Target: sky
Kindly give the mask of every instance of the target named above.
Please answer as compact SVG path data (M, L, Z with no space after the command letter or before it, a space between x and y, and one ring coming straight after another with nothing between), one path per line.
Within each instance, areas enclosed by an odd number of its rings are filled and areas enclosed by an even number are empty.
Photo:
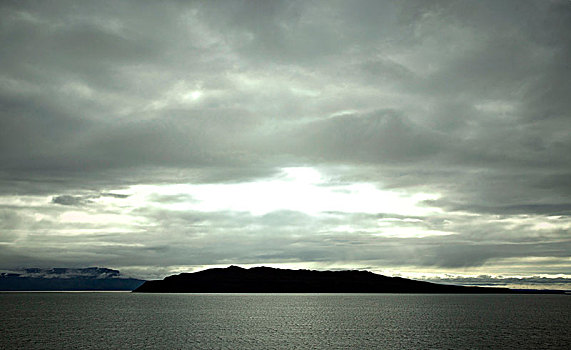
M566 0L508 1L73 1L1 1L0 11L0 268L6 270L33 267L109 267L133 277L150 279L217 266L265 266L319 269L365 269L380 273L445 282L571 289L571 2Z

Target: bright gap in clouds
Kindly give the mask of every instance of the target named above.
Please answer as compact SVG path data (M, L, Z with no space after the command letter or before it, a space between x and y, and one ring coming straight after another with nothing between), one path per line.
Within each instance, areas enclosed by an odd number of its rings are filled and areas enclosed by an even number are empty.
M283 210L297 211L311 215L327 212L362 213L386 213L411 216L426 215L439 209L424 207L418 203L426 200L439 198L436 194L419 193L412 195L380 189L371 183L360 183L342 184L329 182L317 169L306 167L284 168L278 176L260 181L234 184L198 184L150 185L132 186L131 191L136 199L146 202L152 201L153 196L163 196L175 198L186 198L186 200L164 201L159 205L171 210L191 210L211 212L216 211L231 211L248 212L256 216Z

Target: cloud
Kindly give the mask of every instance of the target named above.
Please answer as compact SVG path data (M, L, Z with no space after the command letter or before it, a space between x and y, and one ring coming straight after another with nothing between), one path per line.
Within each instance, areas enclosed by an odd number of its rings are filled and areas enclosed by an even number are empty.
M119 278L120 273L116 270L104 268L91 267L89 268L53 268L49 269L33 268L27 268L19 274L20 277L43 278L62 278L66 279L75 278L92 278L98 279L115 278Z
M60 195L62 196L57 196L52 198L52 203L71 206L78 205L86 204L92 202L87 198L91 198L89 196L85 197L86 196L78 196L64 195Z
M356 114L346 114L300 125L289 138L293 140L294 144L299 142L300 153L332 161L340 161L346 163L404 163L429 161L432 156L440 151L443 139L427 130L423 130L409 121L406 117L395 111L389 110L380 110L362 115Z
M100 193L100 195L104 197L109 197L121 199L127 198L130 196L127 194L122 194L106 192Z
M560 271L569 250L571 142L569 138L570 47L571 7L567 1L358 2L176 2L137 4L111 1L97 4L60 2L41 3L9 2L0 4L0 43L3 47L0 74L0 213L2 230L0 241L5 263L81 263L148 270L148 266L192 266L225 263L299 262L348 265L464 269L510 269L504 261L521 259L531 274ZM311 168L324 179L304 194L343 190L345 202L309 212L305 210L312 201L296 193L298 205L267 208L256 213L229 207L228 203L241 203L227 188L283 182L283 169ZM390 202L381 200L376 213L351 196L353 186L384 191L418 204L423 213L389 212ZM181 189L201 184L217 188L199 199ZM528 262L530 258L557 259L538 266ZM214 202L225 208L207 210L206 204ZM243 198L254 197L254 192L242 193ZM353 207L352 214L339 209Z
M541 276L519 277L490 276L488 275L480 275L475 277L465 277L451 276L436 278L428 278L427 280L432 282L459 285L495 287L505 287L525 289L562 289L567 290L571 285L571 279L566 277L547 277Z
M52 197L51 202L57 204L68 206L77 206L86 205L94 203L93 199L104 197L108 197L118 199L124 199L130 196L127 194L122 194L106 192L99 193L95 193L83 195L61 195Z

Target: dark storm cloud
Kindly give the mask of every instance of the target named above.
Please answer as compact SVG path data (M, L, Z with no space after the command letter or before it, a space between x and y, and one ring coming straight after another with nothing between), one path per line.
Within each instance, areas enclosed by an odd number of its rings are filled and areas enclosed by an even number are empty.
M117 198L121 199L128 198L129 196L129 195L114 193L100 193L101 196L108 197Z
M76 195L61 195L52 197L52 203L63 205L73 206L82 205L93 203L92 199L96 199L102 197L108 197L120 199L128 198L130 196L128 195L112 193L97 193L99 194Z
M312 166L321 169L332 185L365 182L410 195L419 192L438 194L440 198L423 202L428 207L439 207L443 214L413 217L382 216L327 214L326 220L295 212L280 212L254 218L245 213L179 213L149 209L137 215L158 225L137 227L141 246L127 246L131 240L123 235L84 237L83 245L68 236L46 237L32 236L30 246L0 245L6 256L18 262L45 253L44 260L57 259L57 248L75 244L76 251L69 261L88 254L90 264L145 265L137 260L144 251L145 261L163 265L279 261L375 261L379 264L451 267L479 266L502 258L568 257L571 204L570 100L571 85L571 6L568 1L365 1L291 2L279 1L135 2L19 2L3 2L0 6L0 188L4 232L0 236L1 242L14 242L22 230L73 230L73 225L42 217L64 215L66 210L110 211L96 203L95 199L129 199L121 191L137 184L221 184L251 182L277 175L281 167ZM452 236L415 238L369 237L368 231L380 219L392 219L401 227L453 232ZM192 201L192 196L177 194L151 197L156 205ZM354 224L356 235L335 233L334 225ZM26 196L44 196L49 203L30 205ZM528 220L551 221L542 230ZM117 245L93 248L98 241ZM222 229L237 233L229 238Z
M91 197L87 196L78 196L64 195L60 195L62 196L57 196L52 198L52 203L72 206L86 204L90 203L92 202L88 199Z

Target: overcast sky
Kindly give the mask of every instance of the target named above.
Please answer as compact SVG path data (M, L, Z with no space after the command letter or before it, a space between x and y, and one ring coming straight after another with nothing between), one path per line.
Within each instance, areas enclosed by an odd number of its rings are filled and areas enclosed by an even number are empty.
M355 268L408 276L461 279L510 277L523 280L571 284L571 1L502 1L85 1L68 1L2 1L0 11L0 268L101 266L115 268L134 277L155 278L178 272L232 264L324 269Z

